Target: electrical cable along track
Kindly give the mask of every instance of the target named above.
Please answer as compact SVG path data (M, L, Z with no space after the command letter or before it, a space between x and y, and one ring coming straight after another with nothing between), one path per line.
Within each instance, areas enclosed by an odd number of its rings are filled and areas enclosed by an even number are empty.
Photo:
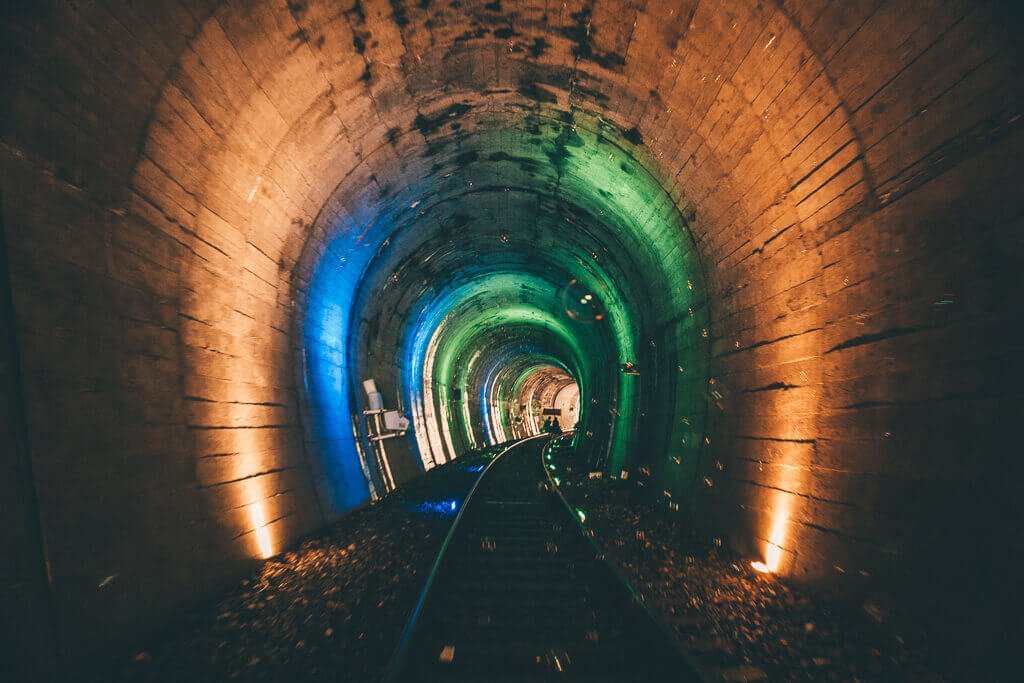
M384 681L476 682L554 680L577 681L698 681L702 680L672 639L636 600L629 586L601 557L574 514L555 489L544 468L541 454L549 438L536 436L509 447L492 462L471 491L449 533L386 674Z

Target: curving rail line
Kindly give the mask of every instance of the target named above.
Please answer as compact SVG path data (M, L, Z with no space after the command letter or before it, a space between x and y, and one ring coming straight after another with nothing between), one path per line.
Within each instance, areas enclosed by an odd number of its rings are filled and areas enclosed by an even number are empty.
M637 598L620 574L605 560L546 472L541 455L551 438L544 436L523 440L504 450L490 463L467 496L447 536L383 680L389 683L420 681L441 682L456 681L491 682L553 680L598 682L623 681L702 681L703 677Z

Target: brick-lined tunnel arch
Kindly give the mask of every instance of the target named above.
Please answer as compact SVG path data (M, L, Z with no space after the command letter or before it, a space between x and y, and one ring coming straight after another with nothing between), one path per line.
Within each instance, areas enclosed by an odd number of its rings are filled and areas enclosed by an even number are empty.
M629 210L673 213L694 247L687 257L707 324L707 411L698 466L712 484L689 500L696 520L785 575L842 587L895 611L927 603L931 591L963 586L969 571L1001 577L983 549L1003 536L1019 466L1007 460L1008 420L1019 408L1018 310L999 301L1015 301L1020 212L1013 166L1021 147L1019 57L1003 7L984 3L609 2L393 3L350 2L44 5L9 22L12 72L4 112L4 225L31 459L62 641L72 659L159 622L187 596L207 594L270 544L276 551L358 501L358 495L332 502L316 460L322 439L351 439L349 426L317 435L300 359L318 265L354 261L330 286L359 286L355 243L374 253L401 219L415 225L416 203L474 207L509 225L545 224L544 197L577 197L586 180L505 132L545 124L549 146L565 130L601 138L669 199ZM536 202L480 199L461 191L476 176L496 178L542 198ZM967 590L949 604L949 615L969 616L977 593ZM980 563L935 566L936 557L967 552ZM933 584L915 585L920 570L941 575ZM100 614L111 626L107 633L88 628Z

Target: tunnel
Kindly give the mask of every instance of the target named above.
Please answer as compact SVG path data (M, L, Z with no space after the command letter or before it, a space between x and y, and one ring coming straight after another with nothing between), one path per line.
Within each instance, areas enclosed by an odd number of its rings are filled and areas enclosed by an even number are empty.
M306 540L459 471L490 468L470 458L545 434L557 416L574 469L594 491L629 491L644 509L702 539L751 581L845 604L879 630L921 633L925 661L949 680L1001 680L1019 613L1022 365L1021 12L1012 2L959 0L495 0L193 0L57 2L12 2L4 9L2 200L4 470L4 632L13 680L84 680L153 647L146 645L261 567L284 567Z

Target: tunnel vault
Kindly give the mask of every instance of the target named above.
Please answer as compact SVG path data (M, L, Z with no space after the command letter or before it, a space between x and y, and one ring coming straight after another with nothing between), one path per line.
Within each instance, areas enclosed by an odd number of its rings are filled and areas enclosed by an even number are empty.
M311 392L333 393L308 403L314 425L337 419L324 413L323 405L360 405L357 378L377 377L392 405L410 406L414 419L416 442L390 444L397 467L408 473L412 461L427 467L448 461L474 443L465 415L487 416L493 385L467 383L473 362L490 368L493 341L532 341L574 371L584 389L587 419L581 425L580 448L589 452L595 466L620 471L645 448L643 460L657 469L668 497L693 484L701 432L708 349L702 275L684 220L662 189L628 151L634 147L617 127L586 116L529 105L512 106L501 119L486 111L475 119L469 104L437 115L446 120L445 135L423 135L415 121L409 132L429 147L403 164L408 180L373 187L373 215L344 218L334 229L331 248L317 263L313 279L316 298L298 313L306 342L303 350ZM486 424L484 444L506 433L505 417ZM321 454L326 465L355 457L352 446ZM366 491L360 474L353 469L349 486ZM618 370L627 363L649 371L638 376ZM356 273L342 285L340 271ZM645 402L639 401L639 386L646 383Z
M610 2L169 2L45 4L14 14L6 28L13 76L4 86L4 218L28 433L61 639L71 659L175 612L186 595L207 593L255 558L275 554L326 521L366 501L380 476L358 460L359 380L377 378L388 402L414 416L413 436L393 450L401 479L503 433L531 372L579 386L581 440L605 472L653 468L657 499L776 573L906 602L928 600L911 579L951 532L981 545L980 520L1002 516L1008 482L1001 453L1017 382L995 382L1014 350L1009 329L1021 316L996 304L1014 291L1020 209L1011 168L1020 151L1019 55L1004 8L995 3L722 2L662 0ZM959 585L963 573L944 567L943 586ZM88 627L99 614L111 625L108 633Z

